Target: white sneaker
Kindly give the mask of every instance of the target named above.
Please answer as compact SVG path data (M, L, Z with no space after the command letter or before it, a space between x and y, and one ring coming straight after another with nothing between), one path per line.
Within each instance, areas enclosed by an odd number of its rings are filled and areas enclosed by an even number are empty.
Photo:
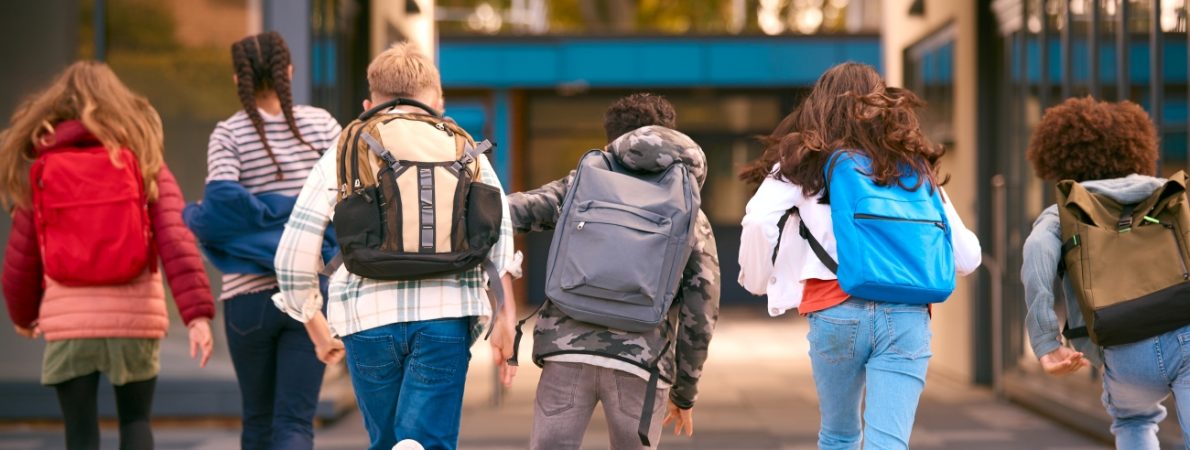
M421 444L414 440L410 439L406 439L399 442L392 447L392 450L426 450Z

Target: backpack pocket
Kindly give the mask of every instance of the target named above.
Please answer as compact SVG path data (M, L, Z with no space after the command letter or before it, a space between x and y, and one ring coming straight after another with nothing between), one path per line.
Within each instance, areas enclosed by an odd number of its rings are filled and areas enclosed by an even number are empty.
M862 253L843 253L843 255L867 255L862 258L840 261L840 282L844 292L863 298L874 298L901 303L930 303L945 300L954 288L953 252L946 223L939 219L896 216L871 212L856 211L853 218L857 242L839 244L850 245L863 243Z
M599 201L589 201L576 205L576 213L567 221L570 229L564 231L571 234L559 254L563 263L561 270L561 288L570 293L607 300L650 307L667 283L661 278L668 270L657 263L663 260L671 249L671 222L669 218L636 207Z
M119 284L133 280L143 272L149 263L149 243L147 231L144 227L142 206L136 197L98 199L90 201L43 205L42 213L43 223L43 259L46 276L68 286L83 286Z

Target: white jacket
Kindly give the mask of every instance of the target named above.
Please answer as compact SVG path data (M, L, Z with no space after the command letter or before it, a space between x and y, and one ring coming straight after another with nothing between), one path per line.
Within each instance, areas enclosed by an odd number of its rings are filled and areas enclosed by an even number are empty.
M738 281L745 289L756 295L768 295L768 313L772 316L779 316L801 304L806 279L832 280L837 278L814 254L809 245L799 234L800 220L804 220L809 230L832 257L838 259L829 205L819 204L818 197L806 198L800 186L770 176L765 179L747 205L743 221L739 258L740 269ZM943 190L945 210L951 228L956 270L959 275L968 275L981 265L982 252L977 236L967 229ZM777 225L782 215L793 206L799 208L800 216L794 215L789 218L782 233L780 249L774 265L772 258L779 234Z

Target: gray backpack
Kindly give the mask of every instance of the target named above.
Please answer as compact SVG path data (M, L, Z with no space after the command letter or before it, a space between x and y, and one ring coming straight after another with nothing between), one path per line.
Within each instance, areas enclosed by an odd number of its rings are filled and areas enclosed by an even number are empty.
M645 332L656 328L664 321L674 300L681 277L692 250L696 214L701 205L697 181L679 159L663 171L655 173L632 172L620 165L611 154L594 149L583 156L565 198L550 249L546 279L546 297L565 314L577 320L630 332Z

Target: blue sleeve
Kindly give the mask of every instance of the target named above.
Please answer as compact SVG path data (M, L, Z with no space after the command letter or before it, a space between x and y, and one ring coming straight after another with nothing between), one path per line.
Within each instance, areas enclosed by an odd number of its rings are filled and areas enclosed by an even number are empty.
M1055 300L1054 287L1059 261L1061 257L1061 240L1059 219L1056 205L1046 209L1034 224L1033 230L1024 243L1021 275L1027 304L1026 325L1033 351L1037 357L1044 356L1061 346L1060 335L1060 326L1054 307Z

